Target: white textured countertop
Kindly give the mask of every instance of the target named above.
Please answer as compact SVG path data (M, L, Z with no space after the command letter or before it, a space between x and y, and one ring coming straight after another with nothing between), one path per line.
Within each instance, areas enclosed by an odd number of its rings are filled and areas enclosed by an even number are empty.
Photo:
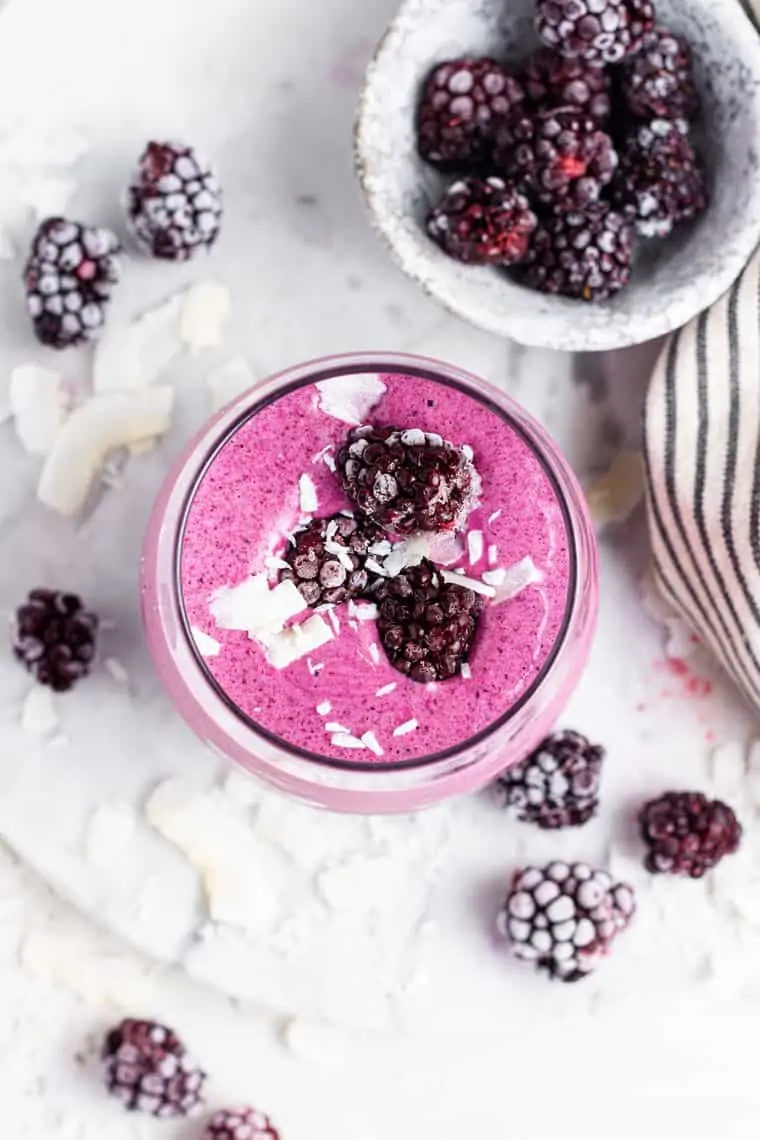
M33 347L17 280L36 209L120 225L117 197L148 136L184 136L217 158L228 196L224 238L208 263L176 269L132 258L111 317L121 323L204 274L228 287L234 312L224 346L207 356L180 359L172 376L182 394L175 429L162 448L125 468L122 490L108 494L82 532L43 514L33 499L39 464L23 457L10 425L0 428L1 512L0 606L7 611L39 580L79 589L116 623L105 650L128 671L127 685L102 670L61 709L63 741L42 746L19 728L26 679L4 659L0 669L0 832L37 870L29 870L0 847L0 1120L9 1140L192 1140L199 1128L131 1119L103 1095L92 1060L102 1029L123 1014L150 1015L173 1023L212 1075L210 1107L249 1101L273 1116L286 1140L435 1140L666 1135L758 1137L755 1029L760 1008L760 861L754 839L713 885L647 883L626 823L633 803L666 785L714 788L738 807L751 838L758 782L744 749L756 727L698 653L682 676L668 664L663 626L643 614L640 583L647 559L641 513L603 533L603 611L592 663L566 721L609 747L603 814L578 836L550 837L510 826L494 805L477 799L416 821L360 825L319 815L305 831L303 814L273 798L252 805L238 786L222 802L203 792L190 830L232 811L264 859L260 893L215 900L237 922L207 921L197 865L175 841L152 834L144 845L104 852L102 809L131 813L145 830L144 803L157 784L178 772L206 785L226 775L192 742L158 691L141 643L134 590L137 546L149 498L172 454L205 412L203 377L217 362L242 353L255 377L321 353L369 348L428 353L453 361L504 385L552 430L581 475L591 483L621 449L637 446L638 413L651 351L585 360L522 350L472 330L438 309L396 271L367 225L351 170L350 133L362 68L393 10L393 1L218 0L212 7L179 0L8 0L0 13L0 379L28 359L61 365L75 389L85 391L92 370L86 353L55 359ZM641 890L639 920L601 976L584 987L552 987L496 955L487 931L515 861L548 858L554 853L612 861ZM346 970L315 970L265 925L263 902L296 879L283 869L283 853L298 869L305 896L281 916L319 942L326 963L338 948ZM105 925L178 966L160 965L90 924L38 878L38 873ZM409 871L430 885L399 918L386 897ZM368 902L356 877L372 861L376 897ZM671 627L669 653L680 660L686 649ZM311 923L313 882L322 918Z

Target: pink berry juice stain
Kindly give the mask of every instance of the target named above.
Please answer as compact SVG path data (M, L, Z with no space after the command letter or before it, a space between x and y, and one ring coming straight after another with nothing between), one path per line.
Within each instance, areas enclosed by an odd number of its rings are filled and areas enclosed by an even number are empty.
M316 384L302 384L252 412L217 449L198 479L188 508L179 553L181 597L187 622L221 643L218 655L202 660L205 668L226 697L254 725L295 749L333 760L378 764L416 760L456 747L500 721L537 681L562 636L574 583L567 518L552 479L532 445L508 416L454 385L426 377L394 374L380 376L385 389L365 421L438 433L458 447L469 446L482 481L481 497L461 534L462 556L448 568L461 567L470 579L531 558L540 577L508 601L486 599L465 675L430 685L412 681L389 665L373 620L356 620L347 605L337 606L329 616L334 635L327 644L280 670L271 665L263 646L244 632L217 628L209 604L218 589L236 585L250 575L268 573L273 586L278 579L271 560L283 551L288 536L310 517L302 512L298 484L306 473L316 487L317 509L311 514L322 517L350 507L329 464L350 427L322 410ZM374 747L348 748L334 741L346 733L356 740L372 733ZM469 558L482 547L482 556L473 565Z

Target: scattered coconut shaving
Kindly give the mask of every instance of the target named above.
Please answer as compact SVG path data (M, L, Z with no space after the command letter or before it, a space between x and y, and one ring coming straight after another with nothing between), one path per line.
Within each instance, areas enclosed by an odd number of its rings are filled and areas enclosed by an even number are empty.
M260 633L257 638L265 648L269 662L277 669L282 669L311 653L333 639L334 635L330 627L319 614L315 614L300 625L295 625L275 633Z
M494 604L500 604L515 597L525 589L542 581L544 576L536 566L532 559L528 556L506 570L501 583L495 591Z
M231 312L231 295L226 286L214 281L200 281L189 288L183 298L180 320L180 338L194 356L208 348L218 347L224 343L225 328Z
M379 646L375 642L371 642L367 648L368 653L372 664L376 666L379 665L381 659Z
M317 712L320 716L325 716L329 714L332 710L332 704L328 701L324 701L315 707Z
M463 679L468 680L472 679L472 671L470 666L466 661L461 663L460 669L460 673Z
M638 451L626 450L618 454L609 468L585 493L592 518L597 527L602 528L613 523L621 523L628 519L643 498L645 487L644 469L641 455Z
M175 391L166 385L128 394L120 393L96 396L74 411L64 423L44 464L38 487L38 498L44 505L64 515L74 515L84 506L96 477L109 453L134 441L164 435L170 426Z
M376 735L371 729L362 734L361 739L365 746L377 756L382 756L384 751L378 740Z
M467 545L470 565L475 566L482 560L484 553L484 537L482 531L477 529L469 532L467 536Z
M27 695L23 703L21 714L21 725L23 730L33 736L42 739L53 735L59 727L60 723L53 692L49 687L41 685L34 685Z
M493 523L499 519L502 513L502 509L500 508L493 512L488 518L489 525Z
M351 734L351 729L338 722L330 721L324 725L325 732L329 734L341 733L344 734Z
M473 592L489 598L494 598L496 594L496 590L481 580L470 578L462 573L455 571L449 571L444 569L440 571L442 578L445 582L469 589Z
M488 546L487 557L488 564L492 567L496 565L498 561L498 547L495 543Z
M376 620L379 614L378 608L376 604L367 602L354 602L352 599L348 604L348 611L351 617L355 617L358 622L368 622ZM351 565L350 569L354 568Z
M497 567L487 571L482 574L482 580L488 585L498 589L503 583L508 572L502 567Z
M113 657L106 657L103 662L104 668L117 684L126 686L129 682L130 676L128 671L121 661Z
M411 719L398 726L393 730L393 737L401 737L415 731L419 726L417 719Z
M68 402L61 376L56 372L33 363L18 365L11 373L8 397L9 412L14 418L14 426L19 440L26 451L32 454L45 455L49 453L68 415Z
M281 630L287 621L304 611L307 607L302 595L292 581L286 580L271 588L265 574L253 575L234 586L222 587L213 594L209 606L210 613L219 628L246 632L252 637Z
M183 295L176 295L152 309L141 314L130 323L123 325L107 324L95 350L93 384L96 393L139 390L152 385L182 348L179 326Z
M316 486L310 476L304 473L299 477L299 498L300 510L306 514L314 514L318 509L318 498Z
M336 733L331 738L331 744L335 747L351 749L365 749L366 746L362 740L346 733Z
M229 359L208 373L206 380L212 411L216 413L254 386L255 379L246 360L239 355Z
M379 688L376 692L376 697L382 697L391 693L397 688L397 682L391 682Z
M215 639L197 627L192 626L191 629L193 640L201 656L205 658L217 656L221 650L221 644Z
M316 383L319 394L319 407L323 413L344 423L355 426L364 423L372 409L386 392L386 386L377 375L363 374L333 377Z
M307 668L311 676L316 676L324 669L324 662L313 662L309 657L307 660Z

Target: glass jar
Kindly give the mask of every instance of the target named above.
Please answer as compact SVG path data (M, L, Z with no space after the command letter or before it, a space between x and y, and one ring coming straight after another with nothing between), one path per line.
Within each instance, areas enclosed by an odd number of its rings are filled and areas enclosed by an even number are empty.
M239 397L203 427L174 465L157 498L146 535L141 566L141 602L147 642L162 683L175 706L200 739L216 751L274 787L311 804L336 811L365 813L406 812L482 787L507 767L522 760L552 728L582 675L593 635L598 605L598 571L596 543L582 491L565 460L542 427L504 393L461 369L431 359L401 354L363 353L326 358L302 364L272 377ZM197 484L221 445L262 405L299 386L342 375L363 373L414 375L441 382L487 404L517 431L538 458L554 489L566 523L570 576L565 617L553 648L533 683L500 719L474 737L435 755L388 763L333 759L302 751L258 729L215 687L191 636L180 588L180 555L184 521Z

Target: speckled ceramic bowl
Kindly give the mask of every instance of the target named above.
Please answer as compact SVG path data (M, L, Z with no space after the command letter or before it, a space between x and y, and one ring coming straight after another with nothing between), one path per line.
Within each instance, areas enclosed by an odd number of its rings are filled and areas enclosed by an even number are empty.
M740 272L760 238L760 38L736 0L657 0L659 20L690 40L704 105L704 150L711 182L711 205L702 218L665 241L642 244L630 286L611 301L595 304L548 296L524 288L496 270L465 266L445 256L425 234L422 220L444 181L416 155L414 120L419 88L434 62L464 54L491 54L516 62L538 46L532 24L534 0L405 0L381 43L367 73L356 130L356 163L373 220L405 272L447 307L479 327L529 345L572 350L605 350L641 342L675 329L720 296Z

